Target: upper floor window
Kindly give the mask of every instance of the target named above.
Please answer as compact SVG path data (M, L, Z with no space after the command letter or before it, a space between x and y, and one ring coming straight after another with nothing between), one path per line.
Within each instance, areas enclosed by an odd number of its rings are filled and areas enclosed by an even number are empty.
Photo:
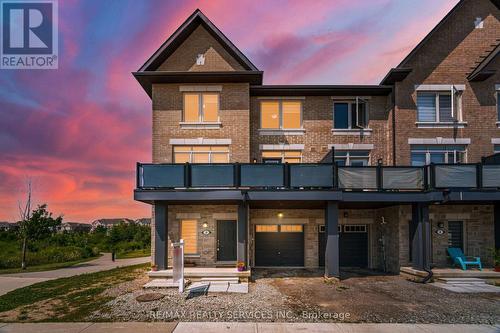
M260 107L261 123L261 129L300 129L302 126L302 102L293 100L274 100L272 101L261 101Z
M302 159L302 152L298 150L285 150L281 151L262 151L262 159L263 163L300 163Z
M219 95L212 93L184 93L184 99L183 122L215 122L219 121Z
M496 91L497 111L497 119L499 123L500 121L500 91L498 90Z
M500 153L500 144L495 144L494 147L494 154Z
M411 147L411 162L412 166L420 166L427 165L431 163L448 163L446 164L465 163L466 161L466 146L464 145L449 146L445 145L434 145L430 146L420 145L415 145Z
M229 163L229 146L174 146L173 151L173 159L174 163Z
M365 166L369 165L369 158L370 152L368 151L353 150L349 151L349 150L344 151L340 150L336 150L334 160L337 165L342 166Z
M439 123L449 123L457 121L461 121L460 102L460 94L447 91L442 91L438 92L417 92L417 113L418 122Z
M334 129L360 129L367 128L368 124L368 110L366 101L360 98L356 98L356 100L352 102L351 101L343 102L334 102L334 110L333 115Z

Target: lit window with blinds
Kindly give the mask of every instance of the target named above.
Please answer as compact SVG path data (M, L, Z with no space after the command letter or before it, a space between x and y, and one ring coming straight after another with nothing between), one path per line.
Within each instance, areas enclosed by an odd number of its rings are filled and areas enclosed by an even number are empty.
M261 101L260 107L261 123L261 129L300 129L302 126L302 102L293 100L279 100L277 101Z
M263 163L301 163L302 159L302 152L293 150L286 150L282 151L262 151L262 157Z
M229 163L229 146L208 146L173 146L173 157L174 163Z
M197 220L181 220L181 237L184 241L184 254L198 254L197 233Z
M460 111L460 100L461 102L460 94L453 94L450 92L417 92L417 118L418 122L439 123L449 123L461 120Z

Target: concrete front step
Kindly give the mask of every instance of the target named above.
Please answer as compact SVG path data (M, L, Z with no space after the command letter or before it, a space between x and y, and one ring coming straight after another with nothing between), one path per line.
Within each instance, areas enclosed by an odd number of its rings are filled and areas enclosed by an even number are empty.
M482 279L476 278L439 278L438 281L443 283L450 284L456 284L479 285L486 284L486 281Z
M209 282L213 284L216 283L231 283L231 284L235 283L239 283L239 278L235 278L217 277L205 277L207 278L202 278L201 277L200 282Z
M193 281L199 281L203 278L218 279L229 279L231 280L235 278L242 282L247 282L251 275L251 271L249 270L241 272L234 268L227 268L193 267L185 267L184 272L184 277ZM152 271L148 272L149 277L154 278L172 278L172 269L166 269L168 270Z

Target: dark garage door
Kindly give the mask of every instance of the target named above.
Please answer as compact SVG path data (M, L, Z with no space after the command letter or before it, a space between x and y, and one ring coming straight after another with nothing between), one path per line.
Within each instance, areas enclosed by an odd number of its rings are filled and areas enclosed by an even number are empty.
M340 252L339 254L340 266L347 267L357 267L366 268L368 265L368 234L366 225L344 225L339 236L340 240ZM326 239L326 234L323 227L321 225L318 236L319 244L319 265L324 266L325 259Z
M300 267L304 267L304 240L303 225L257 225L255 231L255 266L279 266Z

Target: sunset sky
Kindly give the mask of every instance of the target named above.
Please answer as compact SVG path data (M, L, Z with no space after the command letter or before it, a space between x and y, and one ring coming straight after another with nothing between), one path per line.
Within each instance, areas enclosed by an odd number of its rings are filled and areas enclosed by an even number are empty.
M47 203L54 214L63 214L66 221L90 222L94 219L108 217L144 217L150 215L150 206L133 200L135 177L135 162L151 162L151 101L130 73L138 69L145 61L197 7L264 73L264 84L377 84L438 22L459 0L355 0L247 1L225 0L208 1L122 0L59 0L59 70L0 70L0 220L18 220L18 201L23 198L23 189L27 178L33 178L35 203Z

